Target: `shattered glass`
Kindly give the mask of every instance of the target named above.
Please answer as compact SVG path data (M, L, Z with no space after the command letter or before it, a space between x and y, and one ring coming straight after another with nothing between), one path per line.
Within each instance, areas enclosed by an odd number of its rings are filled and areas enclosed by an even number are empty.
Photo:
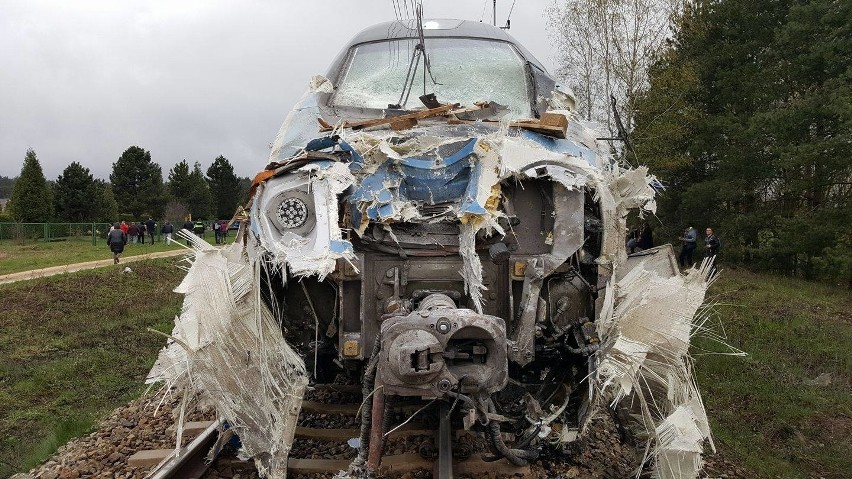
M452 38L431 38L425 42L432 73L437 84L433 85L427 73L427 90L435 93L439 101L470 106L479 101L492 101L508 106L513 117L531 116L529 87L524 62L515 49L508 43L470 39ZM354 48L347 68L338 84L338 88L333 101L335 105L377 109L383 109L398 101L403 88L416 41L407 39L361 45ZM401 108L423 107L417 98L423 88L423 67L421 59L414 81L413 94Z

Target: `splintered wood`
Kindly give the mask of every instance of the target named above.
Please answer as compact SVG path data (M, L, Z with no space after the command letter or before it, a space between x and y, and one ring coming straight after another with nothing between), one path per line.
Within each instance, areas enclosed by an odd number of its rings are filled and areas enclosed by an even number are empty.
M417 126L419 120L438 117L446 117L449 124L468 124L480 121L497 125L498 121L488 120L471 120L459 118L459 116L491 108L489 103L482 103L470 108L459 108L459 104L447 105L416 112L382 118L358 121L343 120L341 127L356 130L381 126L388 126L396 131L403 131ZM522 119L509 122L509 126L533 131L544 135L562 139L566 138L568 124L568 120L565 115L557 113L543 113L539 119ZM334 130L335 126L320 117L318 121L320 127L319 132L326 132Z

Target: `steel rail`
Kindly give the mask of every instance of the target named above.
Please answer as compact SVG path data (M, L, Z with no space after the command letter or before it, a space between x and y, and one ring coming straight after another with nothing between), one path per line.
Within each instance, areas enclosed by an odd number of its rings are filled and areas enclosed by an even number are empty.
M167 479L178 478L199 479L209 467L205 460L207 453L216 441L218 434L219 421L216 420L186 446L176 450L148 473L145 479Z

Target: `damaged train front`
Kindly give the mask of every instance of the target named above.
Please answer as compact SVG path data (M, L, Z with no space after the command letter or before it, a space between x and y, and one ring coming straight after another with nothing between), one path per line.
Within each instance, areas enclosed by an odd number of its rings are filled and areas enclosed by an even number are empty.
M515 99L497 95L461 104L456 96L436 105L434 96L419 107L388 105L377 117L343 121L339 112L355 110L329 107L350 84L338 74L338 87L324 77L316 77L311 91L286 122L275 149L280 155L295 138L305 139L301 148L273 162L257 179L246 245L261 249L274 267L262 278L265 301L280 311L288 343L301 353L316 382L343 377L366 381L370 393L379 386L385 396L445 401L455 406L460 427L482 431L495 454L521 466L536 457L539 444L573 441L587 416L591 395L588 379L594 371L593 354L600 345L596 324L604 298L598 292L608 283L619 248L613 248L619 219L604 170L611 167L607 151L587 126L573 118L565 103L547 104L564 98L551 82L545 92L529 72L536 66L518 60L523 107ZM525 128L518 117L547 115L562 117L561 136L544 129ZM341 61L352 70L358 45ZM524 53L512 46L511 54L522 60ZM417 118L400 127L400 116ZM324 136L318 130L337 124Z

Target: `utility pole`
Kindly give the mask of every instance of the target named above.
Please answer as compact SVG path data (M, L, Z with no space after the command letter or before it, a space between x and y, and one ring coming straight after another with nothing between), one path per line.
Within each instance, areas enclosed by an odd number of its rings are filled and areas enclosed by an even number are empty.
M496 26L496 6L497 0L493 0L493 26L497 27Z

